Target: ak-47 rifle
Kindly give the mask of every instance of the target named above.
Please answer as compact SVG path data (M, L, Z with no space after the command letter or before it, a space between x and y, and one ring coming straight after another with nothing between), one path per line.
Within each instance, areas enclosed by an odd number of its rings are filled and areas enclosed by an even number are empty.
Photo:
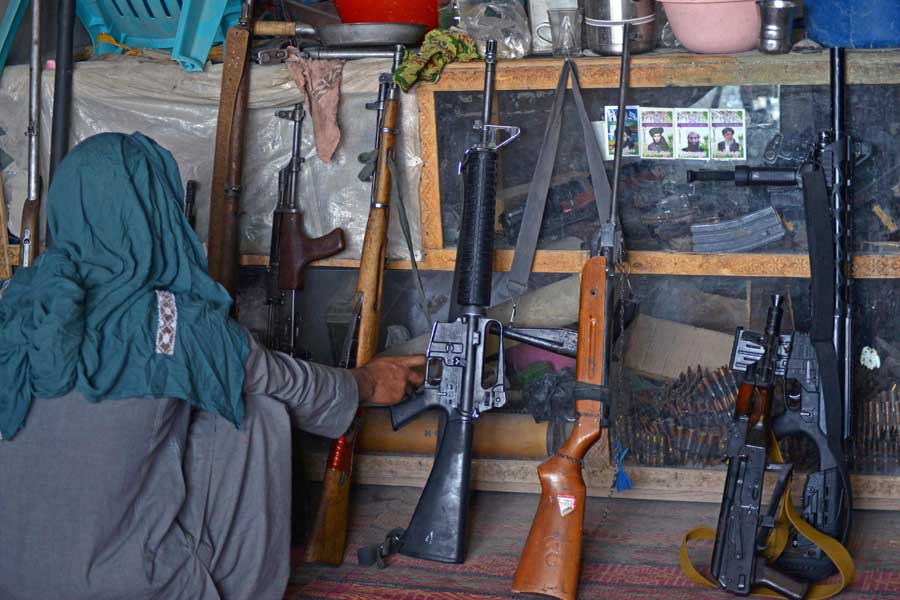
M298 204L299 176L304 159L300 156L302 123L305 114L302 104L298 103L290 110L278 110L276 116L293 122L292 150L289 163L278 172L278 201L274 212L269 266L267 272L267 347L284 352L292 356L306 358L306 354L299 348L299 340L301 317L296 295L303 287L303 270L308 263L334 255L344 249L343 230L337 228L319 238L309 238L304 231L302 213Z
M29 119L27 132L28 140L28 195L22 210L21 233L20 238L21 242L20 266L24 268L32 266L40 251L40 223L42 184L40 172L40 102L41 80L41 24L41 0L32 0L32 33L29 86Z
M739 389L728 439L727 459L728 465L722 503L720 510L711 567L712 576L721 588L739 595L748 595L756 586L764 586L794 600L804 598L809 583L794 579L769 566L761 555L776 524L776 514L793 468L791 464L769 462L769 449L774 440L771 434L775 376L780 342L780 328L783 309L781 296L774 294L761 341L763 350L760 359L747 368L744 380ZM768 471L779 474L767 513L762 511L764 475Z
M624 251L617 213L618 190L623 146L624 128L617 128L612 185L607 214L600 214L601 226L591 245L591 256L582 271L576 375L577 381L601 387L595 399L577 399L575 407L577 418L574 430L562 448L537 469L541 484L541 498L513 580L512 591L536 593L572 600L576 597L580 568L586 489L582 474L582 461L586 453L600 437L604 403L598 398L608 393L609 362L613 336L610 322L615 310L614 287L617 266L622 262ZM625 115L629 65L629 44L625 42L621 59L618 114ZM607 181L593 181L593 185L609 189ZM628 41L630 28L626 22L622 38Z
M358 557L361 564L383 563L382 558L394 551L416 558L449 563L464 562L469 492L469 480L474 423L480 412L505 405L503 335L503 324L484 315L491 298L498 149L518 137L519 128L490 125L497 42L490 39L486 45L485 59L486 67L480 143L467 150L460 168L465 170L464 198L457 256L458 290L456 299L462 315L453 322L434 324L427 352L425 383L410 399L390 407L392 424L395 431L425 410L440 409L443 426L432 470L407 530L393 530L383 545L360 549ZM486 355L486 338L490 332L501 336L496 378L488 382L483 378ZM501 130L508 135L498 144L495 134Z
M378 101L373 107L377 109L376 159L372 187L371 205L366 228L354 301L353 315L342 351L340 366L347 368L363 366L377 353L379 338L379 326L383 277L393 181L390 164L394 161L400 104L400 88L393 80L393 74L403 57L404 47L396 46L391 73L381 74ZM348 525L349 495L356 438L364 416L360 410L347 432L332 443L323 480L323 492L306 548L304 559L308 562L317 562L338 565L343 561Z

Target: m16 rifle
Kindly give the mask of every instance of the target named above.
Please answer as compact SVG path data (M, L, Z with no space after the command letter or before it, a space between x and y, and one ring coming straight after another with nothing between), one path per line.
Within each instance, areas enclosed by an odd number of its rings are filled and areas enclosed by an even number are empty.
M490 124L497 48L496 40L488 40L485 58L486 67L480 143L467 150L460 168L465 170L465 190L457 262L459 286L456 299L462 315L451 323L434 323L427 351L425 383L411 398L390 408L392 424L396 430L427 409L440 409L443 422L442 432L431 472L407 530L393 530L384 545L360 549L360 564L380 563L388 553L398 551L406 556L448 563L464 562L473 429L479 413L505 405L503 335L503 324L485 316L485 308L490 304L491 294L498 149L519 136L518 128ZM501 337L496 379L485 382L486 339L490 332ZM501 130L508 136L499 143L496 138Z
M844 114L845 62L843 49L835 48L831 50L831 129L820 132L808 159L798 166L786 168L739 167L733 171L689 171L688 181L711 181L734 180L737 185L772 186L802 186L805 206L811 272L812 320L809 335L795 334L790 346L795 363L793 390L787 399L785 415L774 420L773 430L779 439L796 434L811 438L819 449L819 469L808 476L803 495L802 515L821 532L845 543L850 529L852 500L844 442L850 436L852 344L850 257L851 246L850 225L852 167L871 153L871 148L847 136ZM823 550L796 532L778 562L780 568L791 575L810 581L819 581L833 572L833 564Z
M310 238L304 232L302 214L298 205L299 175L304 160L300 155L302 122L305 115L302 104L298 103L290 110L277 111L277 117L293 121L292 151L289 162L278 173L278 202L274 212L269 264L267 272L267 347L284 352L292 356L306 358L307 354L299 346L301 309L297 301L297 292L303 288L303 270L308 263L334 255L344 249L343 231L337 228L318 238Z

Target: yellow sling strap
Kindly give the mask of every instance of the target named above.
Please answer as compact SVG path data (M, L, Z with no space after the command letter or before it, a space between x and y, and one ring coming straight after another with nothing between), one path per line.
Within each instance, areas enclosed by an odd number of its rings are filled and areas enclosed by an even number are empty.
M786 487L778 513L776 525L769 537L764 557L767 561L772 562L778 558L784 549L788 540L789 527L792 527L822 550L837 567L840 580L836 583L825 584L819 583L810 586L806 600L823 600L839 593L850 584L855 574L855 568L848 550L838 541L814 528L800 516L793 504L789 480ZM684 573L692 582L714 589L718 585L700 573L689 558L687 546L691 540L715 540L716 531L707 527L692 529L684 535L680 550L680 565ZM770 446L770 461L782 464L783 458L773 434ZM758 587L752 590L752 595L768 598L785 598L782 595L763 587Z

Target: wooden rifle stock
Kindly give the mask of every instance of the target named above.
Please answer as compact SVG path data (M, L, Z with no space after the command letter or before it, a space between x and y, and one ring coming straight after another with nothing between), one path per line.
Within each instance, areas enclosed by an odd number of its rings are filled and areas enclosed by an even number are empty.
M392 178L388 163L393 157L400 102L395 94L384 99L384 109L380 127L372 206L368 218L361 257L355 300L358 305L358 317L351 327L357 327L355 361L356 368L365 365L377 353L383 276L389 219L389 205L391 196ZM338 565L342 563L346 542L349 511L349 490L357 434L363 422L361 410L349 430L332 444L323 480L323 492L305 552L304 561Z
M232 297L236 295L238 284L240 240L239 235L240 201L244 129L246 118L250 76L248 56L252 30L252 1L244 4L241 20L227 32L216 134L216 141L210 204L210 217L208 237L208 263L210 275L225 287Z
M573 432L559 451L537 468L542 490L539 505L514 577L512 591L543 594L567 600L575 600L579 578L586 493L581 462L587 452L600 437L602 402L594 400L576 400L575 408L577 419ZM580 298L578 350L576 362L576 377L579 382L602 384L604 362L604 329L607 325L605 306L606 286L605 259L598 256L588 260L582 270Z

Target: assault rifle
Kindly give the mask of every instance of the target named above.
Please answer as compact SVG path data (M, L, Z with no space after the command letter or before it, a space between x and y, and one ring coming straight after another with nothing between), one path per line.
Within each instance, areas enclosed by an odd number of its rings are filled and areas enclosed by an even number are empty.
M392 424L396 431L425 410L440 409L443 426L432 470L407 530L392 530L383 546L360 549L358 557L361 564L383 563L382 558L395 551L416 558L449 563L462 563L465 556L471 453L474 424L480 413L505 405L503 335L503 324L485 316L485 308L490 304L491 294L498 150L518 136L519 128L490 125L497 45L495 40L488 40L484 59L486 64L482 121L477 127L481 134L481 142L467 150L459 170L465 170L464 198L457 256L458 288L456 299L462 315L451 323L434 323L427 351L425 383L411 398L390 408ZM500 336L497 373L493 381L485 381L486 338L490 332ZM495 135L502 130L508 136L498 143Z
M776 526L776 515L792 471L792 465L768 462L769 447L773 440L771 435L775 377L782 313L782 297L774 294L768 315L764 334L760 337L762 353L759 359L748 367L738 393L728 439L726 481L718 521L711 567L712 576L721 588L739 595L748 595L755 586L765 586L792 599L799 600L805 596L809 584L794 579L769 566L759 555L766 547L770 533ZM762 491L766 471L774 471L779 475L766 515L762 511Z
M351 320L339 365L345 368L364 366L376 353L378 348L382 286L392 190L395 185L391 165L394 160L400 105L400 88L393 80L393 72L399 65L404 53L403 45L394 49L391 73L381 74L378 101L367 107L377 109L377 130L371 204L365 234ZM360 410L347 432L332 443L323 480L323 492L306 548L305 561L340 565L343 559L348 526L350 481L357 434L362 424L363 415Z
M798 166L786 168L762 168L740 167L732 171L701 171L688 173L691 181L735 180L735 184L773 186L802 184L806 215L812 290L812 320L809 336L794 334L795 357L806 357L804 364L816 372L815 391L788 399L788 403L798 403L808 411L814 409L815 420L801 409L788 411L773 424L776 437L803 434L812 439L819 449L819 469L808 476L804 490L802 514L818 531L845 543L851 523L852 498L843 444L850 431L851 397L851 339L850 220L849 216L853 165L871 152L867 145L855 142L847 135L844 125L844 84L845 62L843 49L831 49L831 70L832 128L820 133L807 160ZM796 531L777 564L784 572L809 581L819 581L834 572L833 563L822 550ZM800 385L813 385L803 373L798 373Z
M309 238L304 231L302 216L298 203L299 175L304 160L300 155L302 122L305 115L302 104L298 103L290 110L277 111L277 117L293 121L292 151L289 162L278 173L278 200L273 219L269 266L267 272L267 347L284 352L292 356L306 358L306 354L299 346L301 311L296 298L298 290L303 289L303 269L310 262L331 256L343 250L345 245L342 229L337 228L318 238Z

